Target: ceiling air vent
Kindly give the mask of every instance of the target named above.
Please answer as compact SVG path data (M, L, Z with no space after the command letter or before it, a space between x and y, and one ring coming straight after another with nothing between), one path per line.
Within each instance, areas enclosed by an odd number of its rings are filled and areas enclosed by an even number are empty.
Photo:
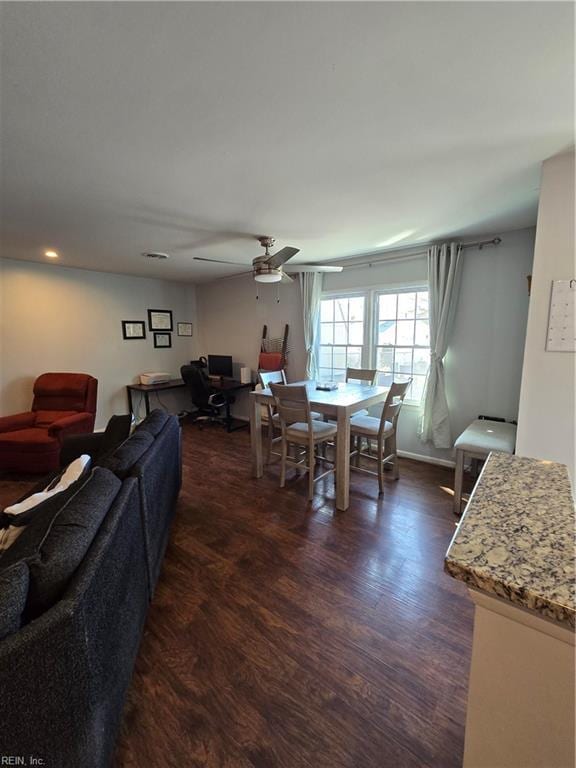
M142 255L146 258L151 259L164 260L169 259L169 255L167 253L159 252L144 252Z

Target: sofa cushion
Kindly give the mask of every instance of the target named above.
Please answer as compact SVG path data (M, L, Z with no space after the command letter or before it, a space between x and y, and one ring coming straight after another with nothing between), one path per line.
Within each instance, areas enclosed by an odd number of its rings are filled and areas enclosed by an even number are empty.
M90 381L94 381L89 375L74 373L46 373L39 376L34 383L34 399L32 411L62 410L76 412L96 410L90 407L88 393Z
M86 477L80 479L78 488L58 509L51 508L43 510L41 514L36 513L32 521L11 548L5 552L0 561L0 566L7 567L16 562L27 562L30 573L30 580L26 610L26 620L33 619L55 604L62 595L70 579L82 561L121 486L120 481L106 470L98 468ZM53 496L51 501L60 500L61 496Z
M147 430L137 430L126 441L116 448L112 454L98 460L98 465L109 470L122 480L128 477L134 464L144 455L154 442L154 437Z
M29 585L29 570L27 564L23 562L19 562L0 572L0 640L13 633L18 631L22 626Z
M152 436L156 437L164 427L170 416L167 412L160 409L155 409L137 426L137 431L148 431Z
M83 455L75 460L44 487L28 495L19 501L5 508L0 514L0 555L13 544L33 519L37 512L42 512L47 502L57 495L58 497L50 507L55 510L78 490L77 483L88 470L91 460L89 455Z
M56 438L49 436L47 429L33 427L0 434L0 447L17 450L25 445L27 452L44 452L47 450L59 450L59 444Z

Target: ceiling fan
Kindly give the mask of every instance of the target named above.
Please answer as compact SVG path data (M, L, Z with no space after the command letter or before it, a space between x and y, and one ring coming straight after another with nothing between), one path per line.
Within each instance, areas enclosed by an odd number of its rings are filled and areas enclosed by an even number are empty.
M294 280L284 271L284 265L299 252L298 248L287 246L274 254L269 252L275 241L274 237L266 236L257 236L256 238L265 250L264 254L253 259L252 264L252 269L246 272L239 273L229 277L236 277L240 275L252 273L256 282L269 283L283 282L288 284ZM344 267L338 266L299 264L289 268L295 272L341 272ZM200 257L192 257L196 260L238 266L236 262Z

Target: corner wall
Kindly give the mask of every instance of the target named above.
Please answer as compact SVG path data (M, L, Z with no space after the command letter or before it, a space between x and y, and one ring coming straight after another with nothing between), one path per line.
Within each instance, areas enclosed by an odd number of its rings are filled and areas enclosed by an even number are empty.
M167 371L178 377L181 365L195 356L196 337L179 337L172 332L172 349L154 349L152 336L148 330L146 340L122 340L121 320L147 320L147 308L172 309L175 329L177 322L193 322L195 335L197 331L194 287L171 282L69 268L53 265L3 259L0 264L0 414L4 415L30 409L33 382L40 373L48 371L70 371L91 373L99 382L96 428L104 427L111 414L127 412L126 384L135 382L141 371ZM188 392L175 390L161 394L161 401L171 412L191 408ZM142 402L139 415L145 414Z
M575 204L574 181L575 159L573 151L549 158L543 165L532 278L532 284L522 378L517 445L517 454L555 461L567 464L573 483L576 479L575 456L575 352L546 352L546 340L552 281L560 279L570 280L576 277L574 228L575 224L574 208Z

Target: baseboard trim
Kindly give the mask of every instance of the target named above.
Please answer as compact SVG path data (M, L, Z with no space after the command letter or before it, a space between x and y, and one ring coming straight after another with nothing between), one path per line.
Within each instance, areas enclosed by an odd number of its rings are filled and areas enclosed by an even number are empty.
M453 469L455 466L455 462L451 460L443 459L421 454L398 450L398 455L401 457L408 458L414 460L437 465Z

